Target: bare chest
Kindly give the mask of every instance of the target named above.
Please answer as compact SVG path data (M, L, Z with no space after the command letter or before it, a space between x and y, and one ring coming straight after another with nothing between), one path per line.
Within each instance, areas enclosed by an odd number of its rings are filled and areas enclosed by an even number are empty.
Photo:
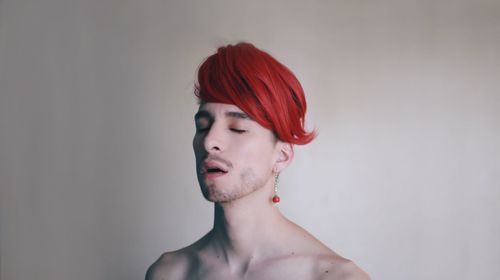
M272 280L276 279L277 280L287 279L292 280L312 280L323 279L324 273L329 273L321 270L322 269L310 261L298 258L277 261L253 266L239 270L232 270L228 267L224 265L206 265L200 264L199 266L190 268L186 279L221 280L219 279L238 280L260 280L265 279Z

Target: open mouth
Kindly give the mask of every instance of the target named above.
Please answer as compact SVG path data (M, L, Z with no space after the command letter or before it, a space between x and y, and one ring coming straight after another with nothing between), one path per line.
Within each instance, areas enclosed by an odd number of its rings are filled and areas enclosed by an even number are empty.
M206 180L213 180L217 178L221 177L228 173L229 172L220 168L214 167L209 167L211 168L206 168L203 172L203 176L205 179Z
M220 168L216 167L211 167L213 168L207 168L205 172L205 173L210 174L224 174L228 172Z
M207 179L212 179L223 175L227 173L228 173L228 169L221 163L212 160L212 161L203 162L202 173Z

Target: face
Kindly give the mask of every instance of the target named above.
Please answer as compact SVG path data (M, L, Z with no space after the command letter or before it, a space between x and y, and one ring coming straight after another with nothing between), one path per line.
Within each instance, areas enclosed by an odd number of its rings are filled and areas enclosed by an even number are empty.
M253 120L235 105L216 103L203 103L195 116L196 132L193 141L193 146L195 154L198 180L203 194L207 200L215 202L230 202L245 196L269 184L274 184L273 168L279 155L279 149L275 137L271 131L263 127Z

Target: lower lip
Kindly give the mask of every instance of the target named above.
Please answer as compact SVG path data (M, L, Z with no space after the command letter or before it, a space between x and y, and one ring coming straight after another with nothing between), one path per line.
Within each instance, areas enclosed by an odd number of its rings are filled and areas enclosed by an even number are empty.
M213 173L206 173L204 174L204 178L209 180L214 179L225 175L228 173L219 172L215 172Z

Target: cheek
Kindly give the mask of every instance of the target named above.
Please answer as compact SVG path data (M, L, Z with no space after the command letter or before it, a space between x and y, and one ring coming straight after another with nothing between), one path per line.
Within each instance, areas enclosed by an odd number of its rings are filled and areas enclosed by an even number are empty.
M196 158L198 158L202 152L203 150L203 141L202 137L195 135L192 142L193 150L195 154Z
M234 150L240 160L240 164L245 167L249 167L256 171L266 171L272 169L273 148L269 144L265 143L261 143L255 142L242 143Z

